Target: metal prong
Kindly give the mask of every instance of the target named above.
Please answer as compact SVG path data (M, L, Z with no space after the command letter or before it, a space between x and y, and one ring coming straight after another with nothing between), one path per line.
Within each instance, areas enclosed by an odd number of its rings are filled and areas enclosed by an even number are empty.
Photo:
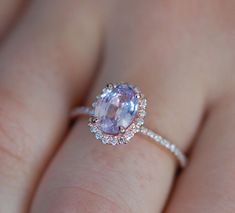
M114 85L112 83L108 83L106 86L106 88L111 90L112 88L113 90Z
M93 102L92 105L93 108L95 108L97 104L97 102Z
M126 129L122 126L119 126L119 132L123 134L124 132L125 134Z
M99 122L97 121L99 120L95 117L91 117L90 120L90 122L95 123Z

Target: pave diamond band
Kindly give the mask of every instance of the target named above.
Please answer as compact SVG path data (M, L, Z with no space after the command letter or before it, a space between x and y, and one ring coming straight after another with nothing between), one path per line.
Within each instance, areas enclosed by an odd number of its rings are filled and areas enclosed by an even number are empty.
M72 117L76 117L80 115L89 115L90 117L88 125L90 128L91 133L95 135L96 139L101 141L104 144L112 144L110 145L124 144L128 143L136 133L141 133L156 142L174 156L178 161L181 167L185 167L187 163L187 159L183 152L174 144L170 142L153 131L143 126L146 113L147 100L137 87L129 84L123 83L117 84L108 84L96 98L95 102L92 105L92 107L77 107L72 113Z
M147 128L142 126L140 132L149 137L162 146L169 151L177 158L179 162L181 167L185 167L187 163L187 159L185 155L182 152L175 144L171 143L167 140L151 130Z

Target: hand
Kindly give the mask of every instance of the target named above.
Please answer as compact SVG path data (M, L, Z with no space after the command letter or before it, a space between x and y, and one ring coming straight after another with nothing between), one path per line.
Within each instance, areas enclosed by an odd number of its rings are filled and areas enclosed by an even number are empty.
M68 0L35 0L28 2L21 0L1 0L0 5L0 29L2 41L0 51L0 213L16 213L29 211L33 213L58 213L91 212L100 213L121 212L148 213L163 212L176 213L225 212L235 212L234 168L235 89L235 42L234 38L235 14L235 2L227 0L158 1L104 0L99 1L91 0L82 1ZM174 159L145 137L135 136L132 142L124 146L106 146L96 141L87 128L87 119L79 118L75 125L71 128L69 115L74 106L91 104L95 96L106 83L125 81L139 86L148 99L148 109L145 123L188 153L189 161L188 167L176 176L177 163Z

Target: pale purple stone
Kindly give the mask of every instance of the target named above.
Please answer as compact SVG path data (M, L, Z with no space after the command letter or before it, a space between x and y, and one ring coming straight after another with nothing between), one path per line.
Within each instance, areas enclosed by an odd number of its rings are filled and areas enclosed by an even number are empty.
M136 93L133 88L133 87L127 84L118 84L116 87L110 90L106 90L101 96L97 102L95 109L94 115L98 120L98 128L107 134L115 135L119 133L119 127L121 126L127 128L133 121L137 113L138 105L138 98L136 97Z

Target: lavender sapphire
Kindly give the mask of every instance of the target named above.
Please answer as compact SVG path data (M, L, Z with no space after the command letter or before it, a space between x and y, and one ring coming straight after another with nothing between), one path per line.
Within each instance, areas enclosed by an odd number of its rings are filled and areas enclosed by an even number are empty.
M131 85L126 84L118 84L113 88L105 90L101 95L101 97L97 100L95 108L94 115L98 120L98 128L102 131L107 134L114 135L118 134L120 127L127 128L133 121L137 113L138 107L138 98L136 97L136 93Z

